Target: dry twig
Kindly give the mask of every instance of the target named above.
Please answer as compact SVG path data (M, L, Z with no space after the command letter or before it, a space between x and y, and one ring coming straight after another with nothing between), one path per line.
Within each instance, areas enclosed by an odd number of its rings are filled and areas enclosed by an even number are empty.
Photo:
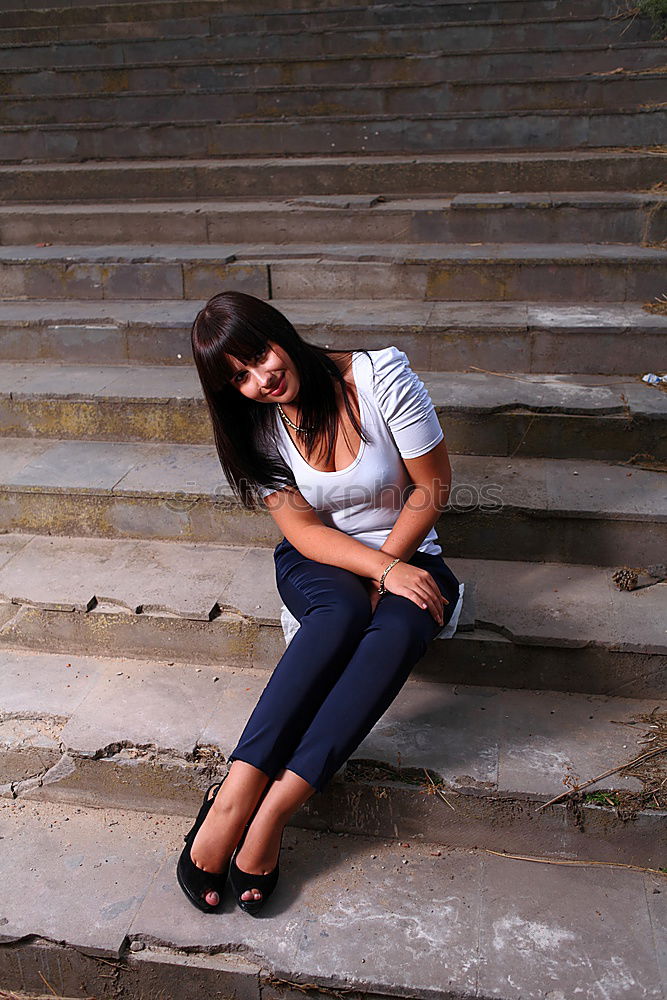
M533 385L546 384L553 383L553 375L543 378L534 377L530 379L504 372L488 370L473 365L469 365L466 370L476 371L482 373L510 379ZM600 387L605 388L612 385L628 385L629 378L610 381L606 380L603 382L586 384L586 388L591 388Z
M667 872L660 869L653 869L629 864L614 862L607 862L591 860L584 860L552 859L536 857L515 855L498 852L484 848L480 849L486 853L505 858L556 865L577 866L595 866L616 867L635 870L663 876L667 876Z
M540 805L536 811L540 811L548 806L561 800L574 792L578 792L602 779L620 771L633 766L659 754L667 752L667 746L660 746L642 754L630 761L619 765L604 772L596 777L575 785L547 802Z
M57 997L58 995L45 977L41 971L37 972L44 983L50 991L52 995Z
M446 803L452 810L456 812L455 807L449 801L444 794L441 789L436 786L427 769L424 767L424 771L434 790Z

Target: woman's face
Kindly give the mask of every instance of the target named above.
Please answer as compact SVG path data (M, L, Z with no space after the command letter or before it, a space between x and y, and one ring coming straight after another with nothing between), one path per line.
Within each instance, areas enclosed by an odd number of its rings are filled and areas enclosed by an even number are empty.
M288 354L276 343L269 341L266 349L244 365L235 357L229 355L228 359L235 372L230 382L243 396L257 402L276 403L290 403L297 398L300 383L298 374Z

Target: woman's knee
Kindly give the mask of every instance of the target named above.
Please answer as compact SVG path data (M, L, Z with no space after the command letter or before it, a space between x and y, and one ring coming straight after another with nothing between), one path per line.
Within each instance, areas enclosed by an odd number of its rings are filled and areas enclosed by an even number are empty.
M418 607L406 598L394 594L380 602L381 613L376 612L378 628L381 632L383 644L398 661L407 658L415 662L424 655L430 641L440 628L429 612Z
M333 628L348 635L352 632L361 632L367 627L371 619L370 597L360 583L358 586L341 585L317 596L312 602L306 614L316 617L321 621L322 627Z

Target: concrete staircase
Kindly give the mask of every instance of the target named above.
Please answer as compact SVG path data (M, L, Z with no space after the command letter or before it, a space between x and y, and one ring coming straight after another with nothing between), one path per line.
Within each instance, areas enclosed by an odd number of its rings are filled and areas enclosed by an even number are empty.
M443 3L274 0L103 3L9 0L0 21L0 782L6 878L0 915L0 988L73 997L327 997L350 993L378 997L624 1000L664 997L667 839L664 751L631 768L621 766L667 744L665 582L623 593L612 582L613 570L666 562L666 391L641 382L642 372L664 370L667 315L644 306L665 293L665 44L652 39L649 23L605 0L481 0ZM271 299L311 341L341 348L400 346L425 380L443 424L454 470L452 502L438 526L445 557L473 595L452 641L435 641L397 699L325 793L302 808L284 839L280 889L255 922L229 904L220 917L204 917L189 906L174 881L175 857L204 788L219 773L284 646L271 550L279 538L271 517L239 509L220 470L190 353L189 327L202 301L225 287ZM546 805L571 784L620 769L565 800Z

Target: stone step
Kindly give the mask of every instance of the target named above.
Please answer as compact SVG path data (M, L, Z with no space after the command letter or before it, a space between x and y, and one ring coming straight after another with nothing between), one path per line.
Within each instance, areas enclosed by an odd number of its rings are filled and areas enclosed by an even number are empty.
M561 0L495 0L495 6L500 14L513 11L515 17L526 16L572 15L573 13L614 16L619 12L615 0L579 0L575 3L568 3ZM318 0L316 7L312 0L281 0L270 9L280 12L292 10L313 12L333 8L366 8L369 4L363 0L345 0L344 6L340 0ZM46 0L45 5L56 17L71 7L105 9L111 6L129 5L136 6L140 0ZM224 0L226 13L252 11L256 13L265 13L267 9L266 0ZM452 15L466 18L466 14L456 11L459 7L470 16L470 0L447 0L446 4L452 11ZM35 7L35 0L8 0L8 11L32 11ZM481 9L488 6L491 0L476 0L475 9ZM187 9L198 0L185 0L185 5L181 4L180 9ZM430 8L437 5L428 1ZM409 5L416 7L418 0Z
M584 302L576 306L533 302L432 302L396 300L273 300L277 308L284 312L306 340L339 349L380 349L390 343L402 343L416 369L455 372L475 366L483 372L571 373L636 376L654 370L657 358L664 357L667 317L643 309L638 303ZM4 361L53 361L96 365L113 363L154 364L182 367L191 365L190 330L198 305L188 301L119 301L33 300L21 302L0 302L0 358Z
M0 606L0 647L40 652L108 656L114 649L127 658L271 671L284 649L272 548L248 546L238 530L235 545L92 537L4 533L0 538L2 602ZM664 627L664 583L631 591L618 591L607 566L454 558L445 550L444 559L465 586L468 609L453 639L433 641L413 676L443 683L596 694L635 698L664 698L667 644ZM72 530L80 531L85 523L80 513Z
M394 25L391 30L349 28L329 29L325 32L302 31L256 35L252 34L216 37L196 35L167 38L68 41L15 43L3 46L3 68L8 69L42 69L134 65L138 63L170 63L230 59L237 63L265 59L279 62L329 58L354 59L363 67L366 59L407 59L412 55L436 54L450 56L487 52L486 62L478 58L479 76L509 49L520 54L535 49L542 63L545 52L561 49L564 63L572 46L589 48L607 45L613 50L619 45L624 52L636 45L644 54L647 66L651 51L664 51L664 44L652 40L646 22L635 19L629 22L609 21L556 21L559 38L554 39L554 22L497 22L435 23L424 29ZM624 61L613 66L630 68Z
M211 18L211 22L218 30L224 25L229 33L247 31L261 34L288 29L310 30L316 25L325 27L471 20L471 5L460 2L360 4L347 2L331 4L304 4L299 7L264 3L256 10L244 10L237 5L226 4L223 14L218 0L189 0L185 6L176 0L164 2L140 2L86 3L73 8L56 8L47 0L43 0L44 6L26 10L8 10L3 13L3 28L56 26L60 29L70 26L143 23L171 19ZM581 2L557 3L553 0L478 0L474 5L474 20L531 19L542 17L572 18L585 16L600 17L614 15L616 11L611 0L585 0Z
M425 244L404 244L392 240L382 243L209 244L205 245L10 246L0 248L0 296L5 299L82 299L205 300L225 283L264 299L377 299L402 298L432 301L485 301L539 298L541 302L612 301L641 301L653 298L663 290L667 249L625 244Z
M166 1000L187 1000L219 994L256 1000L265 997L283 1000L305 993L322 997L352 990L363 996L428 1000L493 996L502 1000L535 1000L549 993L592 1000L604 995L615 1000L659 1000L665 978L658 940L665 921L665 879L662 871L563 863L567 859L527 860L483 850L441 849L416 833L409 841L335 835L332 831L299 829L296 817L283 836L280 883L257 921L236 908L229 887L218 916L198 914L176 884L175 865L192 818L158 817L148 813L20 801L2 803L2 826L8 862L5 892L8 922L1 928L0 973L4 986L42 993L45 979L60 996L112 997L119 979L137 996L161 995ZM440 800L441 816L451 810Z
M317 241L325 232L328 241L350 243L389 242L399 237L402 243L530 242L550 243L599 242L657 244L667 239L667 195L659 193L603 192L550 194L536 192L492 194L486 193L412 197L361 195L313 195L280 200L242 201L238 199L156 202L141 201L53 205L21 203L0 206L0 245L39 244L130 244L138 232L150 232L153 243L219 244L225 241L264 242Z
M550 197L556 191L645 191L664 180L666 152L639 150L595 150L496 152L375 156L280 157L244 159L186 160L129 160L101 163L0 164L0 202L71 202L139 199L260 198L331 195L435 195L497 191L520 192L533 191Z
M418 8L383 5L368 9L366 24L360 24L359 8L350 11L348 25L311 26L310 14L306 19L295 18L296 27L275 28L264 33L259 30L260 20L253 16L245 29L234 32L225 16L201 17L184 17L143 22L127 21L17 28L0 28L0 46L37 46L87 42L114 43L142 42L152 45L155 39L163 39L168 47L185 39L202 40L209 47L212 39L216 40L219 55L235 52L237 57L264 55L275 56L338 54L360 55L368 51L394 53L457 48L469 48L545 45L552 43L555 35L562 46L590 43L591 39L610 43L651 40L651 25L649 19L637 17L625 20L596 15L506 18L471 20L468 12L461 18L461 4L456 4L458 18L451 20L435 17L427 7L425 16L417 22L403 13ZM194 58L196 47L187 57Z
M126 64L9 69L0 69L0 85L4 96L65 95L80 93L112 94L125 90L138 92L172 90L182 91L235 87L247 88L292 85L350 84L361 85L388 83L434 84L444 80L486 79L532 77L535 72L535 61L539 58L541 77L607 74L624 70L647 71L665 66L665 46L656 42L574 47L568 49L554 48L464 52L459 51L386 56L370 52L362 57L341 55L305 58L239 60L232 57L221 59L212 53L198 59L150 61Z
M114 537L157 538L258 545L275 544L279 537L274 522L263 507L249 514L234 497L218 463L214 445L4 437L0 469L1 495L0 526L3 531L77 533ZM667 532L664 467L651 456L638 455L621 462L533 457L458 455L454 461L450 504L437 523L441 543L450 555L463 558L570 561L602 565L647 565L660 561Z
M421 85L394 83L303 86L204 88L177 93L165 91L151 93L124 91L118 94L86 94L63 96L0 97L0 123L7 125L78 123L186 122L209 119L227 123L299 117L314 119L336 116L401 116L490 112L594 109L609 110L664 106L666 73L641 71L594 77L580 76L545 79L469 80Z
M186 151L191 158L347 154L394 154L467 151L556 149L608 147L610 135L621 148L659 146L665 135L667 111L658 105L645 108L484 112L399 116L346 116L220 123L216 120L181 123L163 122L92 123L7 126L0 128L0 151L3 162L123 159L182 158Z
M567 787L565 780L584 782L651 749L657 723L667 718L667 702L540 691L518 691L437 683L410 678L392 704L334 778L325 796L301 809L295 825L332 828L340 833L411 839L419 829L424 838L439 845L616 861L657 867L667 835L667 799L658 787L663 773L659 757L641 779L624 770L566 801L539 809ZM83 656L1 649L0 654L0 793L26 800L149 811L169 815L194 815L205 788L226 770L226 764L265 685L266 671ZM433 792L434 783L450 801L450 809ZM632 825L620 815L633 812Z
M606 376L553 375L462 373L421 371L422 378L439 415L451 454L562 458L626 461L637 453L650 454L656 461L667 461L667 394L638 380ZM49 438L55 431L60 440L143 441L201 445L211 443L210 421L195 366L78 365L8 362L0 363L0 436Z
M70 8L90 8L91 6L103 9L110 5L136 5L139 0L79 0L45 0L46 6L56 16ZM266 8L265 0L225 0L225 10L230 11L245 11L259 7L260 11ZM312 9L312 0L281 0L278 9L285 10L293 10ZM11 11L29 11L35 8L35 0L8 0ZM607 10L605 5L608 0L584 0L585 5L591 5L591 9L596 11ZM341 0L318 0L318 8L340 7ZM347 7L360 6L367 6L360 0L345 0ZM524 0L528 3L540 2L553 3L553 0ZM184 0L183 6L187 7L197 0Z

